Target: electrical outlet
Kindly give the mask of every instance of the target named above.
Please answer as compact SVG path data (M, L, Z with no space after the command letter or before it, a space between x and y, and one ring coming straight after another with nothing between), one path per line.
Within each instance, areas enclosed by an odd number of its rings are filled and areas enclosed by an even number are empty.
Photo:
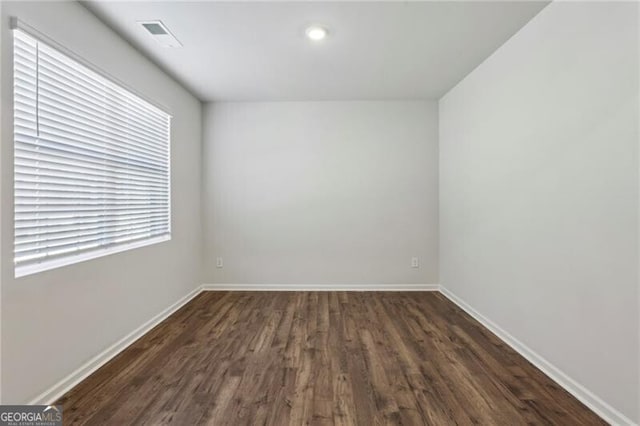
M418 257L412 257L411 260L411 267L414 268L419 268L419 261Z
M217 257L216 262L216 267L219 268L223 268L223 258L221 257Z

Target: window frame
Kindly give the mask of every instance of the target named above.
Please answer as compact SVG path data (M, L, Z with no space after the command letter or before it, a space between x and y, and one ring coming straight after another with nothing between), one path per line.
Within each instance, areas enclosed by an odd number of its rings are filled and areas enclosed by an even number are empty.
M12 224L11 228L14 277L18 278L118 253L161 243L172 239L172 175L171 171L172 155L172 115L167 108L158 105L127 85L50 38L17 18L11 16L10 25L12 40L16 30L22 32L85 68L114 85L119 89L147 104L167 117L167 127L166 170L167 182L166 187L167 195L166 209L167 215L167 224L166 233L130 242L100 247L39 262L20 265L16 265L15 257L16 243L16 208L15 199L16 195L15 166L15 146L16 142L15 121L15 103L13 86L15 83L14 66L11 67L11 76L12 88L10 96L11 102L11 123L12 147L11 151L12 165L11 177L12 193L11 203L12 209ZM15 56L14 41L12 41L11 55L12 61Z

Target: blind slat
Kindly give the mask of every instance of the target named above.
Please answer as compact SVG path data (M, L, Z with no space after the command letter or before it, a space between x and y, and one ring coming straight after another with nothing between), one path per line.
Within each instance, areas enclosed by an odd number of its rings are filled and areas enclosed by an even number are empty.
M37 253L42 253L46 254L64 249L73 249L79 244L84 244L92 242L97 242L101 245L111 244L115 241L121 239L126 240L128 237L139 236L143 234L150 236L154 236L163 234L164 225L159 225L131 231L127 230L115 232L108 232L97 236L91 235L85 236L79 233L77 237L68 239L62 242L55 242L44 244L30 243L25 245L16 251L16 255L22 257Z
M80 206L72 211L70 211L63 206L49 206L46 208L41 208L37 210L37 213L33 213L29 208L29 206L16 206L16 211L24 214L41 215L36 217L42 217L42 215L49 215L53 218L61 216L67 217L73 214L82 215L86 214L90 215L104 212L105 215L112 214L116 214L128 212L133 213L151 211L162 211L164 210L162 206L156 206L150 207L146 206L142 207L132 206L124 206L94 207Z
M133 214L129 213L110 216L106 216L98 213L93 215L86 215L81 218L73 217L50 218L42 219L39 216L35 215L29 218L24 218L16 223L15 229L18 230L34 227L45 226L50 227L75 225L79 225L99 223L110 223L120 221L124 221L135 220L145 218L154 218L167 217L163 212L147 214L145 213Z
M39 227L27 228L22 228L16 234L16 239L26 243L32 243L54 241L75 237L80 234L85 235L91 234L100 235L112 230L140 229L166 223L166 218L158 218L156 219L149 219L130 221L118 221L107 224L102 223L98 224L73 227L60 227L49 229L46 231L39 231Z
M92 177L101 180L106 176L116 176L116 178L131 180L152 184L165 184L167 177L165 171L149 170L141 169L132 164L110 162L105 159L101 162L87 158L86 165L82 165L82 155L71 154L67 151L46 148L40 149L36 148L32 150L17 147L15 154L15 165L17 173L29 174L36 167L38 174L50 171L52 175L64 174L66 176L75 176L79 179L86 179Z
M50 66L62 71L63 78L69 78L73 76L79 77L83 83L83 87L97 87L112 91L108 99L122 99L135 105L135 110L143 112L146 120L155 120L160 123L165 120L167 114L159 110L137 96L130 93L101 76L97 79L93 78L96 74L92 71L87 69L81 65L41 43L39 46L39 57L44 69L51 70Z

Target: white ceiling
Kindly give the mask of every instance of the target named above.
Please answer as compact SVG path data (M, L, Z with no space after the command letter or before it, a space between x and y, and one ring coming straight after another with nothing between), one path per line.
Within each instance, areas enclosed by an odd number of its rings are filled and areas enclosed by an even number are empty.
M471 2L436 1L430 2L180 2L91 1L84 3L89 9L182 83L203 101L225 100L311 100L412 99L439 98L515 33L548 3L523 1ZM160 19L184 46L178 49L164 48L135 22ZM321 43L312 43L304 37L305 27L315 22L329 28L330 36Z

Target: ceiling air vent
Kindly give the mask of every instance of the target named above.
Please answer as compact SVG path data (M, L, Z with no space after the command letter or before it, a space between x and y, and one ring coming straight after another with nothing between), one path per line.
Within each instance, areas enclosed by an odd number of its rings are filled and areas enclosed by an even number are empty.
M160 44L165 47L172 47L170 48L182 47L182 45L161 21L138 21L138 24Z

